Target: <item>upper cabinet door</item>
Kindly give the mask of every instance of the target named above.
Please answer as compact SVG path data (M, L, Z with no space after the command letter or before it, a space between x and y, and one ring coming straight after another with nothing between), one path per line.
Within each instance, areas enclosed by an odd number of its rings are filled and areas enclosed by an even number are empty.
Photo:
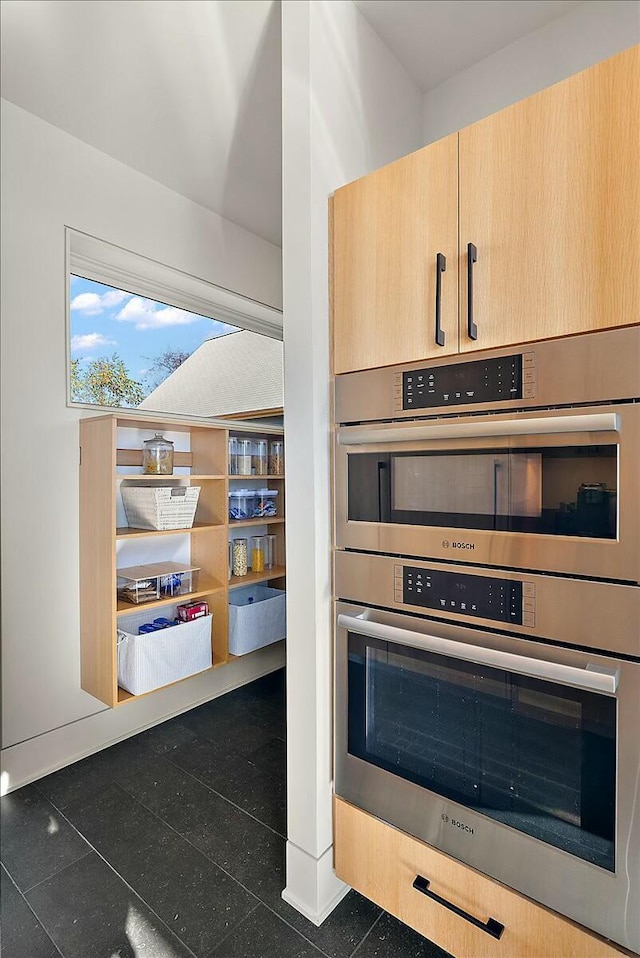
M333 197L333 340L335 373L389 365L458 352L458 292L457 133L408 156L338 190Z
M501 346L639 322L640 284L640 47L635 47L461 131L460 135L460 339L462 351ZM469 317L469 279L472 311Z

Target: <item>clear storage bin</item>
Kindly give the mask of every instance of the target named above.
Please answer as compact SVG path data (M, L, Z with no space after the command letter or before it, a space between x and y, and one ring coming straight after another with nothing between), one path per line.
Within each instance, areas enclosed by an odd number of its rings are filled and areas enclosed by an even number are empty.
M199 567L186 567L178 563L162 562L117 569L117 595L120 600L134 604L138 604L166 598L188 594L196 590Z
M260 489L255 491L255 496L253 504L253 517L260 518L276 517L277 513L277 502L278 490Z
M254 509L255 493L251 490L243 489L229 491L229 518L232 520L242 520L251 519L254 515Z

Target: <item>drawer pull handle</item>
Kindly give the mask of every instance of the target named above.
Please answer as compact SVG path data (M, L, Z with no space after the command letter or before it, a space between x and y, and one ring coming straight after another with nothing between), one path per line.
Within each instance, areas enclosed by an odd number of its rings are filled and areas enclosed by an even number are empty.
M485 924L481 921L430 890L430 881L422 876L417 875L413 883L413 888L435 901L493 937L498 940L500 939L504 930L504 926L496 920L490 917Z

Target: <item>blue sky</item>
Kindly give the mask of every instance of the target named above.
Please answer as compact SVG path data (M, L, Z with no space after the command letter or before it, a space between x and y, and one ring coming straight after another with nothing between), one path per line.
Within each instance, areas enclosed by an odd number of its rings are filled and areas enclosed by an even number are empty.
M236 329L221 322L147 299L121 290L73 275L70 282L71 359L80 359L84 365L100 357L110 356L115 352L123 359L132 378L141 382L145 388L150 388L145 378L154 358L161 354L168 348L192 353L203 341Z

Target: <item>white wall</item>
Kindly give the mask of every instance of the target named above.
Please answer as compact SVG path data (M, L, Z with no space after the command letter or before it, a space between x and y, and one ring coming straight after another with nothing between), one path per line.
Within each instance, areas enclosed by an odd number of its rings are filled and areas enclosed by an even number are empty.
M288 830L286 899L310 918L318 922L344 892L345 887L334 878L332 867L331 766L332 700L329 421L328 197L336 188L420 146L421 94L406 72L349 0L283 0L283 243L286 440L287 444L287 484L288 630L295 640L288 643Z
M543 27L523 37L429 91L423 98L423 143L427 144L497 111L627 48L640 41L640 0L588 0Z
M234 225L10 103L2 101L2 434L3 764L11 788L241 683L282 663L282 649L272 649L112 711L80 689L78 566L78 421L82 411L66 407L65 301L67 296L64 229L67 225L278 308L281 304L281 249Z

